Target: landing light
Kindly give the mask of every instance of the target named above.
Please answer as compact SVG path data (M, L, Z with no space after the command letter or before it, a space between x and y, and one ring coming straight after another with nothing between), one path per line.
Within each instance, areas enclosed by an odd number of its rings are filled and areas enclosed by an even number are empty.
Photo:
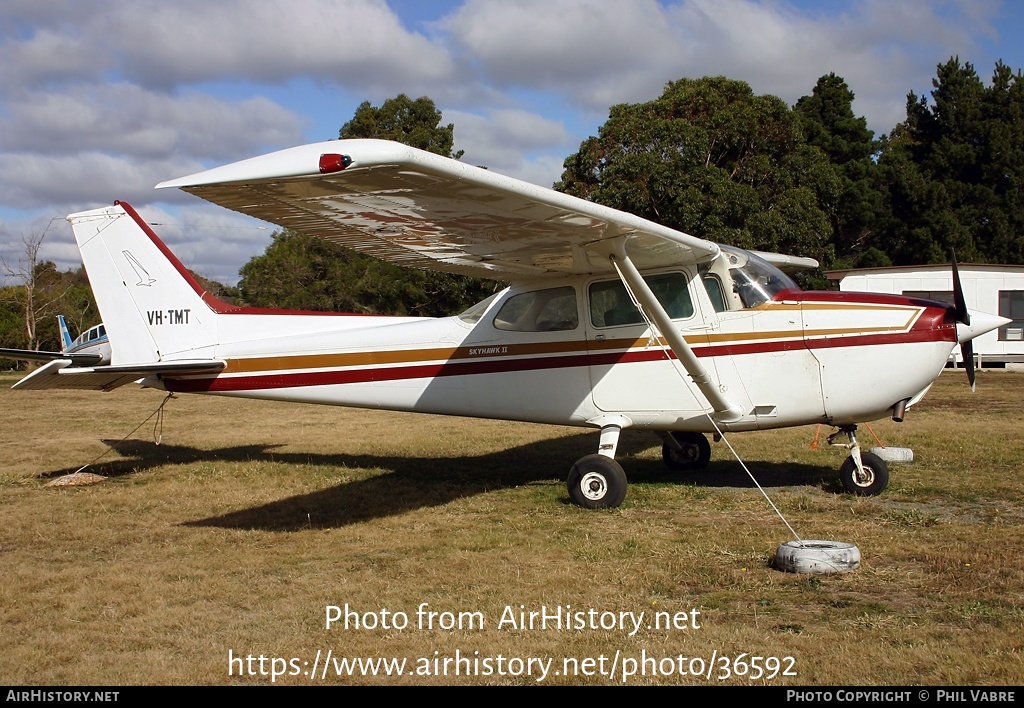
M352 163L352 159L349 155L333 154L321 154L319 161L319 170L321 174L328 174L342 171Z

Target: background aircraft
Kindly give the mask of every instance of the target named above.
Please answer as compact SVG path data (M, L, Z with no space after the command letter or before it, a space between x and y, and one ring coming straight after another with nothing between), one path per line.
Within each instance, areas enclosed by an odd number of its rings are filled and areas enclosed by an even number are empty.
M121 204L69 216L112 345L111 364L88 367L57 359L15 384L15 389L110 388L135 380L163 390L564 424L600 429L597 452L578 460L568 475L571 501L586 507L618 506L626 495L626 476L614 457L622 428L644 428L662 436L664 462L674 470L700 469L711 457L706 435L820 423L836 426L852 453L839 472L846 488L856 494L879 494L888 482L888 468L877 456L861 451L854 434L858 423L888 416L900 421L939 375L953 347L1003 324L1006 320L943 303L891 295L801 291L781 268L815 267L813 260L722 246L619 211L388 141L350 140L299 146L158 185L177 187L229 208L406 265L506 280L512 285L457 316L444 318L387 317L277 311L231 306L207 293L129 205Z
M59 314L57 318L62 341L62 350L58 352L0 348L0 357L17 360L49 362L58 359L68 360L74 365L98 365L109 364L111 359L111 351L104 325L100 324L88 329L72 341L64 316Z

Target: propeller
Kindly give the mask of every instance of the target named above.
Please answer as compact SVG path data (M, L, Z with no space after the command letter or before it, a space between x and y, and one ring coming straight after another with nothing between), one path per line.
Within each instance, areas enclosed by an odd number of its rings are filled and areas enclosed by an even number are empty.
M952 274L955 311L957 322L969 327L971 323L971 317L964 298L962 286L958 271L957 262L953 251L952 256ZM975 392L975 373L973 339L967 339L961 343L961 354L972 391Z

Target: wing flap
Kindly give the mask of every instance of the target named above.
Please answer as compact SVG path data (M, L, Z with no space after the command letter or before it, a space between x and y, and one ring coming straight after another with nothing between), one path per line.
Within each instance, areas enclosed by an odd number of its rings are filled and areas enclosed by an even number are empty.
M171 376L176 375L217 373L225 368L226 362L218 360L195 360L153 363L149 364L86 367L74 366L70 359L57 359L36 370L14 384L11 388L19 390L48 390L59 389L90 390L111 390L146 377L162 375Z
M398 264L455 272L473 276L518 280L585 273L612 272L608 259L588 247L624 235L630 235L638 268L707 261L718 254L718 245L629 214L393 142L374 140L343 140L300 146L163 183L158 188L177 187L220 205L290 229L315 235ZM344 170L321 174L321 156L342 154L350 163Z

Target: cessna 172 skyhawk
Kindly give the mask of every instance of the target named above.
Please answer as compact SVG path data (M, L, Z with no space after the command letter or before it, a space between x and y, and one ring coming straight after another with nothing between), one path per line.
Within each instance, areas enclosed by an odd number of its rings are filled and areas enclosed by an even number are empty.
M708 434L824 423L847 435L851 454L840 470L844 486L854 494L878 494L889 480L885 462L857 446L856 424L888 416L898 419L923 396L945 365L953 347L1005 323L1003 319L936 302L900 296L801 291L780 268L816 267L814 260L749 252L709 242L638 217L392 142L347 139L296 147L162 183L283 227L313 234L399 264L506 280L512 285L459 315L445 318L384 317L266 310L232 306L207 293L127 203L69 215L110 341L113 358L108 366L81 367L68 360L55 360L15 384L18 389L73 388L109 389L131 381L171 391L587 426L600 429L598 452L576 461L567 479L571 501L586 507L616 507L626 495L626 476L614 458L621 429L644 428L661 434L665 462L673 469L700 469L710 460Z

